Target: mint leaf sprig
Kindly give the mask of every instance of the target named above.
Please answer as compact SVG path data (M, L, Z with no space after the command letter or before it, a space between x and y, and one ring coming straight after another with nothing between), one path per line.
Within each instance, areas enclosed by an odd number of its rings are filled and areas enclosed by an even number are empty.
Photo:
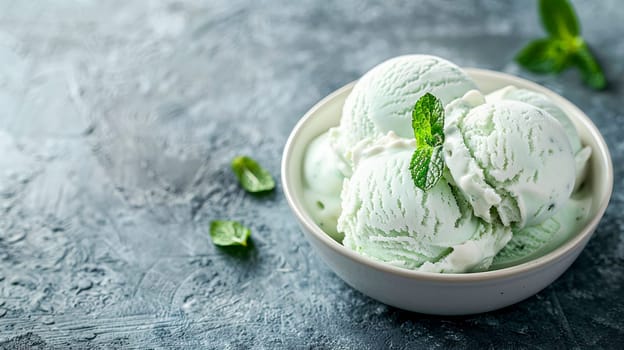
M606 88L607 82L601 67L591 52L587 44L581 36L578 19L571 4L566 0L539 0L539 9L542 25L550 37L535 40L531 42L520 51L515 58L516 62L528 70L537 73L557 73L574 66L580 70L585 84L596 90L600 90Z
M441 101L430 93L425 93L416 103L412 112L412 126L416 142L416 149L412 157L409 169L415 185L424 191L432 189L442 176L444 167L444 161L442 151L442 147L444 140L444 110Z

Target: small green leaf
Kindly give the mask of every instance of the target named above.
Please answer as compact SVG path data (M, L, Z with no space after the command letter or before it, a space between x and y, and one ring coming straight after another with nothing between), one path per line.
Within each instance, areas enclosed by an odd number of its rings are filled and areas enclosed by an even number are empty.
M580 34L580 26L577 17L571 4L566 0L540 0L539 7L541 20L546 31L552 36L556 38L565 39L574 38Z
M434 147L428 146L416 149L412 157L409 168L411 173L412 178L416 186L424 191L426 191L434 187L442 176L444 167L444 160L442 154L442 145Z
M537 73L557 73L568 67L570 63L568 51L564 41L556 39L538 39L530 43L520 51L516 57L516 62L528 70Z
M574 55L573 58L575 65L580 69L583 79L587 85L597 90L601 90L605 88L607 84L605 76L600 66L586 44L583 44Z
M426 93L417 101L412 112L412 125L417 145L418 148L425 145L434 146L441 145L444 140L444 135L443 131L444 127L444 110L440 100L430 93Z
M416 142L416 149L412 157L409 168L411 175L415 185L424 191L431 189L442 176L444 165L444 161L442 153L442 145L444 141L444 110L441 101L430 93L426 93L415 104L412 114L412 125Z
M243 246L247 246L247 240L250 236L251 232L248 228L235 221L220 221L212 221L210 225L210 235L212 240L215 245L224 246L233 246L238 245Z
M275 187L275 183L270 173L259 165L257 162L250 158L245 156L239 156L234 158L231 165L234 172L243 188L249 192L253 193L267 191L271 190Z

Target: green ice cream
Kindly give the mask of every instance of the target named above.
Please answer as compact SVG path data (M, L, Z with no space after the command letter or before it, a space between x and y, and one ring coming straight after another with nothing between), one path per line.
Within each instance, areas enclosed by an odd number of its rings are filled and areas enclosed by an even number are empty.
M458 100L447 107L453 117L445 124L445 139L444 148L445 162L456 184L472 206L475 214L488 222L493 222L497 217L504 226L524 227L539 224L556 213L568 199L573 190L576 176L575 161L568 138L562 125L547 112L526 103L507 100L503 100L492 103L484 103L468 109ZM458 117L453 110L460 109Z
M576 167L576 171L575 192L579 187L583 182L587 171L587 163L591 154L591 148L582 146L580 138L575 127L564 111L545 95L537 92L512 86L507 87L494 91L486 96L486 101L492 103L503 100L512 100L526 103L545 111L557 120L563 126L571 146L573 154L575 155Z
M354 153L354 173L345 183L341 194L342 212L338 220L338 230L345 233L343 245L362 254L397 266L425 271L440 272L460 272L484 270L491 264L493 258L511 238L511 228L490 224L474 216L470 206L444 178L427 193L415 187L408 168L415 145L414 140L401 138L391 132L360 153Z
M484 96L461 69L448 61L433 56L413 55L391 59L375 67L356 83L343 108L340 125L319 136L308 146L303 166L304 199L312 217L324 231L348 248L373 259L412 270L449 273L471 272L502 268L522 263L548 253L567 240L587 219L592 197L581 188L592 149L583 146L574 126L563 111L544 95L529 90L509 87ZM410 116L414 103L426 92L436 95L446 107L443 152L445 166L444 175L434 187L425 192L415 186L409 170L410 161L415 148Z
M340 169L345 166L330 147L327 133L323 133L312 141L308 146L304 160L303 170L304 190L304 197L306 205L313 218L321 228L333 238L339 241L342 240L343 234L338 232L337 227L337 220L341 212L341 203L339 195L341 191L344 177Z

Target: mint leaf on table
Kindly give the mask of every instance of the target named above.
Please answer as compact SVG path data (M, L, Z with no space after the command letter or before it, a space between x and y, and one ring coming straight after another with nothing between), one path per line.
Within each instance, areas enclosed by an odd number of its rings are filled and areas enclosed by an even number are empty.
M409 169L415 185L424 191L432 189L442 176L444 167L444 160L442 154L442 145L444 141L444 110L441 101L430 93L425 93L416 103L412 112L412 126L416 142L416 149L412 157Z
M581 36L579 22L573 8L568 0L540 0L539 7L542 24L549 37L532 41L519 52L515 58L516 62L526 69L535 73L557 73L574 66L580 70L584 81L587 85L597 90L604 89L607 84L603 71L584 40Z
M270 173L259 165L257 162L250 158L245 156L239 156L234 158L231 165L233 170L241 185L246 191L254 193L267 191L271 190L275 187L275 183Z
M235 221L212 221L210 225L210 235L212 240L215 245L224 246L247 246L247 239L250 237L251 233L250 229Z

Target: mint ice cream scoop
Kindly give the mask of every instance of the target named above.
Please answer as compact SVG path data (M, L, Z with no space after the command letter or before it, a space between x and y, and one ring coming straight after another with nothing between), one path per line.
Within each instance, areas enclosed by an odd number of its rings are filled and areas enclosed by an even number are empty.
M489 266L493 258L511 237L511 228L489 224L473 215L471 207L445 179L441 179L435 186L426 192L415 187L408 168L415 145L414 140L401 138L391 132L369 147L354 155L355 162L353 175L345 181L342 193L342 212L338 220L338 230L345 233L343 245L364 255L395 265L412 269L439 272L462 272L483 270Z
M340 194L344 177L340 169L346 165L339 159L330 147L327 131L313 140L308 146L306 150L303 166L304 197L306 205L314 220L333 238L339 241L342 240L343 235L337 231L337 220L341 212L341 207Z
M564 128L557 120L544 110L522 102L502 100L491 103L484 103L469 110L459 101L448 107L453 117L445 127L444 151L446 164L456 184L472 206L475 214L488 222L499 220L505 226L513 225L517 228L539 224L554 215L568 199L573 190L576 176L574 156Z
M507 86L507 87L497 90L489 94L485 97L487 101L492 103L502 100L511 100L523 102L544 110L560 122L565 131L571 146L572 151L575 156L576 166L576 171L575 192L583 182L587 172L587 163L591 155L591 148L582 145L581 140L575 127L565 112L544 94L526 89L518 88L514 86Z
M350 163L353 148L367 144L391 131L402 137L410 138L414 135L411 126L411 114L415 102L427 92L432 93L445 104L464 95L468 91L477 87L462 69L450 62L438 57L427 55L407 55L393 58L378 65L366 73L356 84L345 102L342 113L340 126L330 131L333 148Z

